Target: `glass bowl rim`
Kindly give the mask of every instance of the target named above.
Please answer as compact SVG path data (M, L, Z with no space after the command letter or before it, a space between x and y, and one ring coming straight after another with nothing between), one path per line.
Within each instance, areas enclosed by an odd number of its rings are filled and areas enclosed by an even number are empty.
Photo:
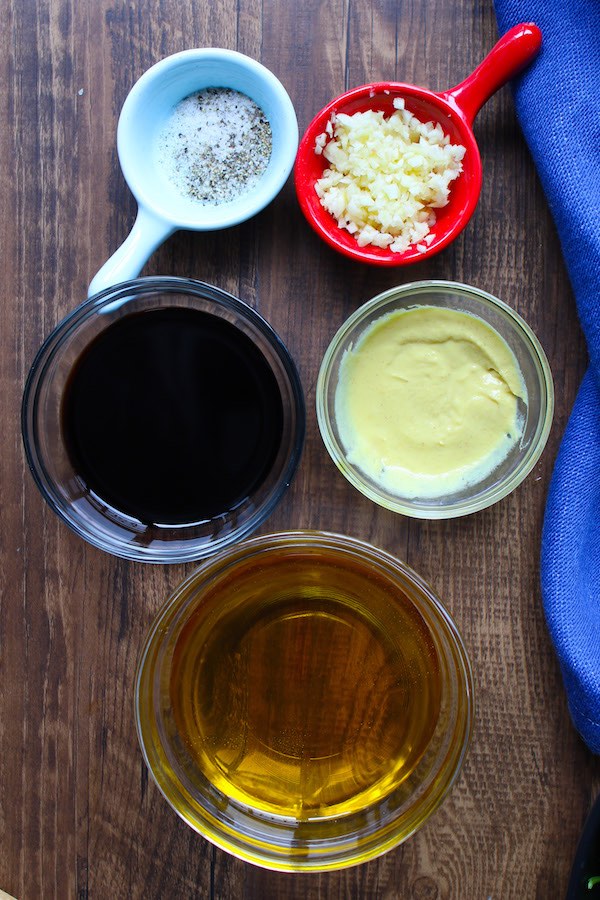
M25 383L21 405L21 432L28 467L43 498L57 516L76 534L94 547L117 557L146 563L173 564L202 560L239 541L259 527L273 511L290 485L302 455L306 428L306 410L303 390L297 367L289 350L272 326L259 312L239 298L217 286L187 277L156 275L127 280L109 287L84 300L57 323L41 344L30 366ZM257 508L243 525L212 542L189 541L186 546L170 548L166 542L159 548L146 548L142 545L95 531L80 524L68 505L60 502L38 450L36 424L40 387L52 362L58 357L65 342L88 319L107 311L115 304L123 305L149 293L180 294L207 300L235 314L255 327L271 347L280 361L288 382L296 418L296 424L290 445L289 460L266 502Z
M429 820L448 794L459 776L472 739L474 724L474 681L471 661L461 634L454 620L433 588L407 564L388 551L379 548L362 539L339 533L313 529L299 529L254 536L209 558L179 583L152 620L139 654L134 683L134 714L141 755L156 786L173 811L189 826L213 844L240 859L267 869L289 872L332 871L357 865L382 855L407 840ZM412 588L417 597L409 593L409 599L421 613L426 609L435 618L435 629L426 616L429 628L444 634L453 652L448 655L447 662L451 656L457 694L463 704L462 716L456 709L450 728L460 733L456 749L449 748L438 762L429 790L408 813L410 826L399 838L393 827L395 820L388 824L380 839L372 842L367 848L341 848L340 855L336 857L334 848L327 860L318 857L304 860L277 854L267 838L258 836L254 845L214 820L202 804L202 794L193 798L205 814L199 823L198 812L193 822L184 790L173 775L169 780L170 792L158 778L149 759L149 749L156 753L157 741L152 746L144 738L144 718L154 717L154 691L150 680L155 674L160 646L173 626L176 634L186 620L182 613L196 602L198 594L215 578L223 575L252 556L282 546L293 549L318 545L336 549L344 555L360 556L367 569L374 565L396 580L400 586ZM186 810L177 809L174 797L183 798Z
M519 314L503 301L486 291L464 283L446 280L425 280L399 285L385 290L358 307L342 324L331 340L323 357L318 375L316 391L316 408L318 425L325 447L337 467L348 481L366 497L380 506L409 517L431 520L448 519L475 513L496 503L512 492L529 474L541 456L549 435L554 413L554 386L549 362L539 340L531 328ZM534 442L510 476L477 498L463 500L447 505L418 505L405 498L394 500L384 496L372 485L367 482L356 467L350 462L334 437L326 398L332 375L333 358L353 330L358 326L374 311L386 312L385 307L400 299L403 303L398 308L410 308L412 296L415 306L427 306L426 300L419 301L418 296L436 292L461 295L476 299L485 307L499 310L509 322L514 331L523 339L538 374L544 395L541 399L541 409Z

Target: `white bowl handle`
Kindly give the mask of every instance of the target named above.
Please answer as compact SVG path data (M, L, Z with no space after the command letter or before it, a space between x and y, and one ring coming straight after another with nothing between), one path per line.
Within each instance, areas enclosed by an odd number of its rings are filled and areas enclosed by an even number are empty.
M137 277L150 256L157 248L161 244L176 230L173 225L149 212L145 207L139 206L137 216L130 234L116 251L101 268L91 281L88 290L88 298L121 282Z

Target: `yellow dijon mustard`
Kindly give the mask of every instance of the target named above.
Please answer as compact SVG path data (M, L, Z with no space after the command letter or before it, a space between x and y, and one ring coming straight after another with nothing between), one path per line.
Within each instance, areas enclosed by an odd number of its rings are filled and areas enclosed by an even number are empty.
M487 477L521 438L527 391L515 357L505 340L488 324L467 312L425 306L391 312L375 321L342 358L335 400L335 411L341 439L349 461L384 489L399 496L428 498L450 495Z

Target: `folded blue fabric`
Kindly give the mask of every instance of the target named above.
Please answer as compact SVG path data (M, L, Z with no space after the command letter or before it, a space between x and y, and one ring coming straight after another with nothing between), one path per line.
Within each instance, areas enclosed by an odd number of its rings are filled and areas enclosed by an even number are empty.
M515 100L518 117L538 170L560 238L590 356L590 366L579 391L558 456L548 496L542 540L541 567L542 594L547 622L560 662L573 722L592 751L600 754L600 106L600 3L590 0L494 0L501 34L519 22L535 22L542 30L543 44L538 58L515 83Z

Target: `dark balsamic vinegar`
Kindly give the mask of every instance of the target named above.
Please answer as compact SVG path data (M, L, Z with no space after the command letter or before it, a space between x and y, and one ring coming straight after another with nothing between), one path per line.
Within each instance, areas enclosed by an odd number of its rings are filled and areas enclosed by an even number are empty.
M150 310L129 315L113 323L86 348L75 364L66 387L62 407L62 425L65 445L75 471L88 489L117 510L146 524L181 525L205 520L235 510L266 478L280 447L283 430L283 413L280 389L266 359L250 338L230 322L203 311L179 307Z

